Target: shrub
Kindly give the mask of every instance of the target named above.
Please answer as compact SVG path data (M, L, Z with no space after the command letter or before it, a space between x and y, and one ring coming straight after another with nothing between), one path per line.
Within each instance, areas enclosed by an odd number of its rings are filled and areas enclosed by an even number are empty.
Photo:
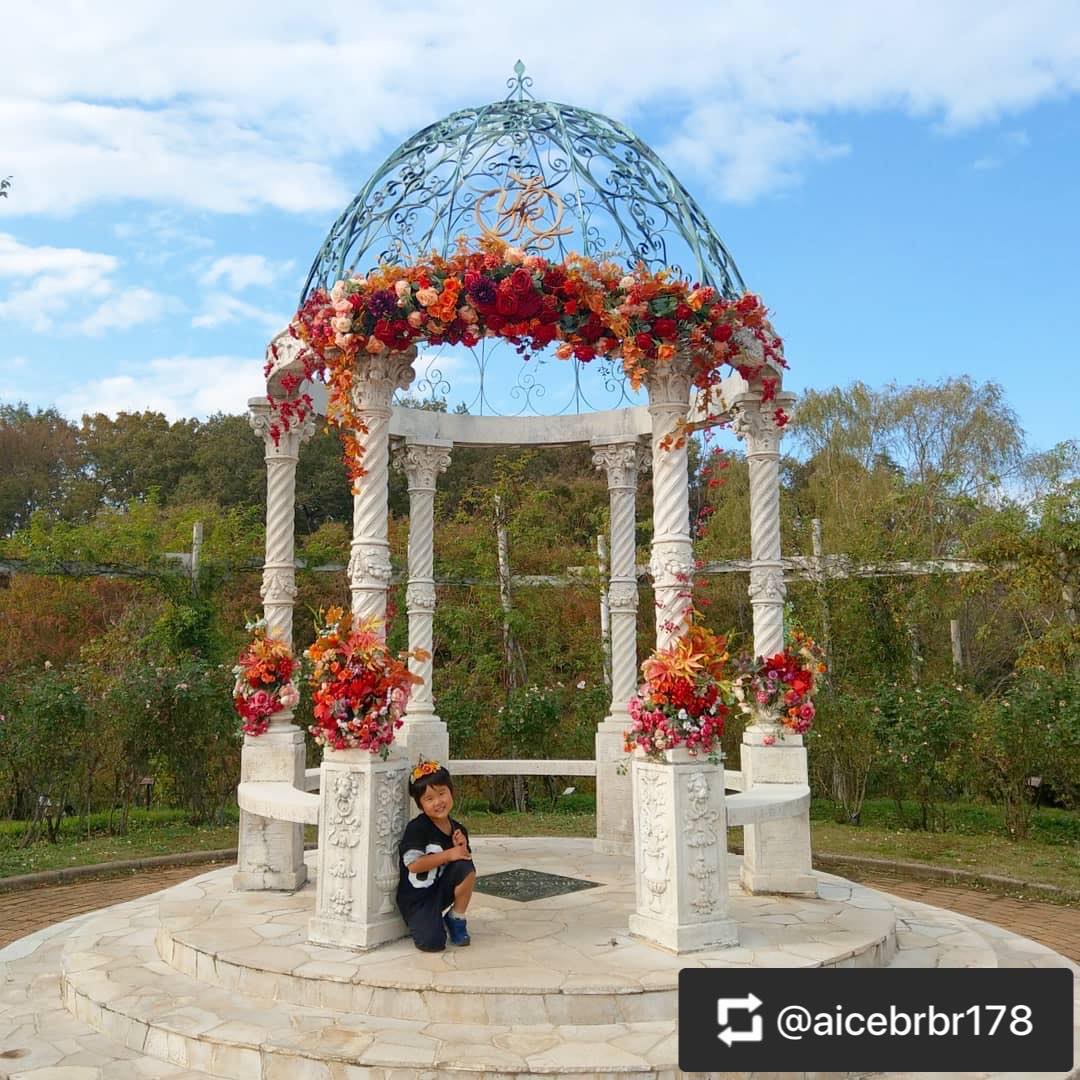
M945 827L946 817L942 803L955 795L971 771L971 737L974 700L963 687L947 684L918 687L887 684L879 689L874 700L875 735L881 751L878 758L878 774L896 801L901 817L903 800L914 800L919 808L919 817L910 826L926 830Z

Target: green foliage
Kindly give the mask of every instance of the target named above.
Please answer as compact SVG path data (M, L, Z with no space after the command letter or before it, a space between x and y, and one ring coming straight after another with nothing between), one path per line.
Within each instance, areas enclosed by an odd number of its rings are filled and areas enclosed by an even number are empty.
M1017 673L1003 695L985 703L979 714L974 749L982 780L988 792L1001 805L1009 835L1026 837L1040 792L1044 789L1074 808L1080 791L1080 681L1075 674L1057 675L1044 671L1029 670Z
M87 742L90 735L89 714L82 694L71 676L47 664L41 669L27 671L3 684L0 703L0 768L6 775L9 803L8 812L17 817L31 818L32 824L26 840L34 839L39 825L44 825L50 839L55 841L68 799L74 799L85 781L85 765Z
M973 718L975 698L961 686L939 684L925 687L885 684L875 693L873 707L876 735L881 751L878 763L878 774L900 807L905 799L913 799L919 807L919 817L910 824L915 828L934 829L946 826L947 816L942 804L962 790L970 767Z
M837 814L836 821L859 825L872 772L879 753L878 728L875 715L867 705L865 692L842 694L827 690L819 695L814 725L806 740L809 750L808 759L814 772L815 787L835 802Z

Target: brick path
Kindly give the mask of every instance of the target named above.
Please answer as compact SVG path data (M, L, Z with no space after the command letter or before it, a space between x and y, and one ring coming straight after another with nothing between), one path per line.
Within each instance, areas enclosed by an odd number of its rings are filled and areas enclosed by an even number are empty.
M1001 926L1013 932L1032 939L1075 961L1080 963L1080 906L1054 904L1028 899L1022 900L999 895L989 891L931 882L921 882L877 872L846 872L849 876L883 892L950 910Z
M983 891L935 883L923 883L875 872L856 875L860 881L884 892L944 908L996 924L1037 941L1080 963L1080 907L1055 905L1032 900L1018 900ZM0 895L0 947L31 932L91 910L130 900L162 889L212 869L210 865L147 869L124 876L54 885Z

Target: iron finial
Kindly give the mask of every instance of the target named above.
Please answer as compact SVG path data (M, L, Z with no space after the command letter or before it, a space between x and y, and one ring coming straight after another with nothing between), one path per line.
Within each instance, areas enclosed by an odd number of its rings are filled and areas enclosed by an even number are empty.
M508 80L506 84L510 91L506 100L510 100L514 98L519 101L524 101L527 95L529 99L535 100L529 89L533 84L532 78L525 75L525 65L519 57L514 66L514 77Z

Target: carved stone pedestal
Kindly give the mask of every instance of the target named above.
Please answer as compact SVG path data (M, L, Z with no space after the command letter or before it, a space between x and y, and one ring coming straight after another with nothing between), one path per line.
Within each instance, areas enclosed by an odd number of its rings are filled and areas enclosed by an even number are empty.
M803 815L744 827L744 854L740 875L741 884L750 893L774 893L811 896L817 896L817 881L812 872L809 815ZM808 784L807 752L801 735L795 735L764 719L758 718L744 731L740 753L744 792L770 784Z
M292 891L301 887L307 879L307 870L303 858L303 825L291 822L275 820L241 811L240 818L237 871L233 880L234 888L241 890L271 890ZM241 759L241 782L286 782L303 791L305 784L305 756L304 733L292 723L292 713L284 711L273 716L268 730L258 737L245 736Z
M398 878L398 846L408 820L407 761L395 745L386 762L366 750L325 750L321 770L318 869L315 915L309 922L310 941L363 951L404 936L407 930L394 902Z
M666 752L664 761L652 761L636 750L632 766L633 808L637 827L635 845L636 911L629 919L630 932L670 951L679 953L738 944L738 925L728 915L727 855L723 768L680 748Z

